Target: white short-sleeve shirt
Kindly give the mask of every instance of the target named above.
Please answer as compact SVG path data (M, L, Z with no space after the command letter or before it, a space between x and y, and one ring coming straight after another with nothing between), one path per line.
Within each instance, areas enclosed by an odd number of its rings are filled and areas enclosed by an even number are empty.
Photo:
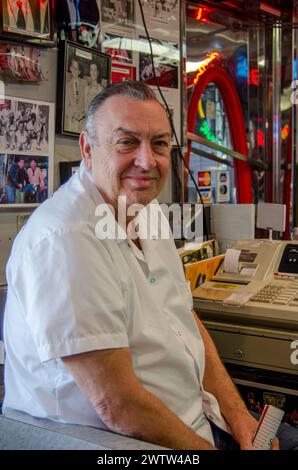
M66 423L73 423L106 428L92 406L83 395L62 362L61 357L96 350L110 348L129 347L135 374L146 389L157 397L199 435L213 444L213 439L207 417L223 429L227 429L214 396L203 390L205 359L204 345L192 313L192 297L173 240L154 239L141 241L141 252L130 239L114 240L99 240L94 230L98 219L94 209L104 201L82 163L80 170L48 200L34 212L15 240L7 268L8 292L4 325L6 358L4 411L11 407L39 417L44 417ZM155 209L160 211L157 201L152 201Z

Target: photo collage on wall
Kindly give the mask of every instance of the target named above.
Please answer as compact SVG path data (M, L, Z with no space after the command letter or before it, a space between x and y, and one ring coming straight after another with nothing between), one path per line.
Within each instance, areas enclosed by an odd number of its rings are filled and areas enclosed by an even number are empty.
M0 101L0 204L37 204L42 202L53 192L53 158L54 136L54 104L18 98L1 96Z
M163 104L157 88L157 83L163 92L179 138L180 136L180 52L178 47L180 31L180 13L178 0L142 0L141 3L149 32L153 51L153 64L151 58L149 42L146 36L138 0L69 0L56 2L52 0L3 0L0 4L0 31L1 35L0 54L0 101L0 204L39 203L48 197L53 188L53 153L55 132L77 138L84 126L88 106L94 97L109 84L129 79L144 81L154 89L159 100ZM4 95L5 89L9 89L11 84L27 83L38 87L49 81L49 46L58 46L57 95L56 100L57 104L56 123L54 113L54 104L33 100L34 93L27 99Z

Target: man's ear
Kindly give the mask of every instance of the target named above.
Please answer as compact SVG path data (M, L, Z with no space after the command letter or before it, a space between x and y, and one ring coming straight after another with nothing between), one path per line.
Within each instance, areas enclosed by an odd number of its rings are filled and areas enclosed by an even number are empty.
M81 153L82 158L87 169L90 170L91 168L92 162L91 151L91 147L88 141L88 136L85 130L80 135L79 142Z

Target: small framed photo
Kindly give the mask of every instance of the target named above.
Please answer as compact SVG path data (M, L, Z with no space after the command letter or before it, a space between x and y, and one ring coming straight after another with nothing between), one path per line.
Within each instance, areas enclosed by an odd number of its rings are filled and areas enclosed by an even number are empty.
M54 0L2 0L0 3L0 32L2 37L6 37L24 42L33 42L36 44L48 46L54 43L53 19L54 17L55 4Z
M77 161L65 162L59 162L60 183L60 185L61 185L67 182L74 173L78 170L80 166L81 160Z
M0 95L0 205L9 205L41 204L53 191L54 131L54 121L55 111L53 103Z
M88 106L94 97L110 84L111 72L111 56L69 41L62 41L59 46L57 98L57 110L56 129L58 133L67 135L78 136L84 128L85 119Z

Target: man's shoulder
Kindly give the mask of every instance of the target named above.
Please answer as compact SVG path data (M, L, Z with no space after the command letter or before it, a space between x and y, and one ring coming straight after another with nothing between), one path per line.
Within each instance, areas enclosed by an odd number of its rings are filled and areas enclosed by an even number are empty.
M49 242L54 239L56 242L70 236L75 233L82 237L86 236L86 232L95 233L95 206L87 192L84 192L82 188L77 188L69 182L62 187L50 198L34 211L18 236L15 243L14 249L19 252L30 251L34 250L39 244Z

